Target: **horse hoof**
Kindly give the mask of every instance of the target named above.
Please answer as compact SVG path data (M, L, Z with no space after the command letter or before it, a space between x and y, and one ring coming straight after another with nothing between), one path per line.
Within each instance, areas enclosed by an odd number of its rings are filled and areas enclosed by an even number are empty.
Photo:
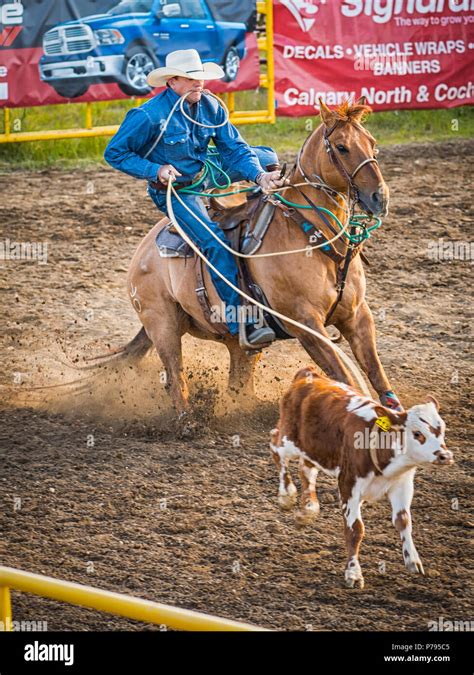
M296 491L292 494L283 494L285 495L280 494L278 497L278 503L281 509L287 511L291 510L295 505L297 500L297 496Z

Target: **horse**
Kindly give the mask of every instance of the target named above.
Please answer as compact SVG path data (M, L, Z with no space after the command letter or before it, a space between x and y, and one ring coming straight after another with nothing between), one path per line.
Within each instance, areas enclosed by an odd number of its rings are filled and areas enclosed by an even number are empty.
M195 291L197 258L161 258L155 241L159 232L170 221L163 217L140 242L131 262L127 280L130 299L142 324L141 332L123 349L127 355L140 358L154 346L165 368L167 387L178 416L189 410L189 393L183 366L181 338L187 333L198 338L223 342L230 353L229 390L237 401L255 400L254 385L254 368L260 354L242 350L237 337L225 335L205 315ZM332 324L348 342L355 357L384 405L399 406L399 401L393 393L377 352L374 320L366 299L366 280L360 254L354 256L349 264L343 295L337 265L319 249L311 254L301 253L275 257L249 258L247 264L252 277L264 292L271 307L328 337L327 326ZM384 216L388 213L389 192L376 159L376 140L362 124L371 108L361 99L355 103L346 101L333 111L320 101L321 124L308 136L288 177L285 198L293 203L304 205L310 203L330 210L343 222L348 220L343 195L347 192L350 201L371 216ZM331 378L352 385L353 380L332 346L303 330L284 324L289 333L297 339L315 363ZM276 210L260 249L262 253L308 247L308 239L302 229L280 209ZM304 218L327 237L333 237L327 222L312 208L304 212ZM206 268L204 278L210 305L218 307L221 303ZM349 243L340 238L332 245L341 256L346 256ZM317 176L316 182L307 177Z

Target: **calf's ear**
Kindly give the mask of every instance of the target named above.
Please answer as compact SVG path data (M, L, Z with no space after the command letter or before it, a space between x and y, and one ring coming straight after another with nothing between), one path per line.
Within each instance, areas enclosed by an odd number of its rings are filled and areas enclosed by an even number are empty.
M375 407L375 411L378 417L388 417L392 425L398 426L399 425L401 426L405 424L407 419L407 412L405 411L397 412L380 405Z
M433 403L437 411L441 410L440 409L440 405L436 398L435 397L431 395L427 395L427 402L429 402Z

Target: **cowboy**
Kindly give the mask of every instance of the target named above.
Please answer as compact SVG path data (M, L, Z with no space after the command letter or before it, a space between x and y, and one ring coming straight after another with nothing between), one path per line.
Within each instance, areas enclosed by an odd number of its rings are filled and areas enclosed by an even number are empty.
M220 66L210 62L202 63L198 52L194 49L172 51L166 58L166 65L150 72L147 79L149 86L167 88L143 105L129 111L118 131L107 146L104 157L112 166L134 177L148 180L148 193L159 210L167 214L166 195L168 181L172 180L178 190L193 183L202 171L209 143L212 139L218 152L213 159L228 175L232 182L243 180L255 182L265 191L283 186L279 170L265 170L278 167L278 158L272 149L264 146L250 147L243 139L235 127L227 120L224 108L204 90L204 81L223 78L224 72ZM203 202L199 196L183 193L179 196L190 209L191 213L173 197L173 210L179 224L209 260L234 286L238 286L238 270L235 258L192 216L193 211L208 225L221 241L228 243L223 231L209 217ZM240 298L241 297L210 269L210 274L218 294L226 306L227 326L232 335L239 334ZM275 337L273 330L252 320L248 315L245 324L241 322L244 331L243 344L248 348L257 348L272 341ZM182 106L187 116L206 126L200 126L187 119L180 108L179 99L189 93ZM207 186L203 182L200 191Z

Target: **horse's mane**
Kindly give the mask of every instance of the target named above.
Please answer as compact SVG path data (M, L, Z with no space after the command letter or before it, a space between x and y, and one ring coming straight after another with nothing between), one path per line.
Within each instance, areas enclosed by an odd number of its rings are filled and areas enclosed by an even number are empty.
M363 123L367 116L372 112L372 108L368 105L364 103L357 103L353 104L350 99L347 99L334 111L338 118L347 122L352 122Z

